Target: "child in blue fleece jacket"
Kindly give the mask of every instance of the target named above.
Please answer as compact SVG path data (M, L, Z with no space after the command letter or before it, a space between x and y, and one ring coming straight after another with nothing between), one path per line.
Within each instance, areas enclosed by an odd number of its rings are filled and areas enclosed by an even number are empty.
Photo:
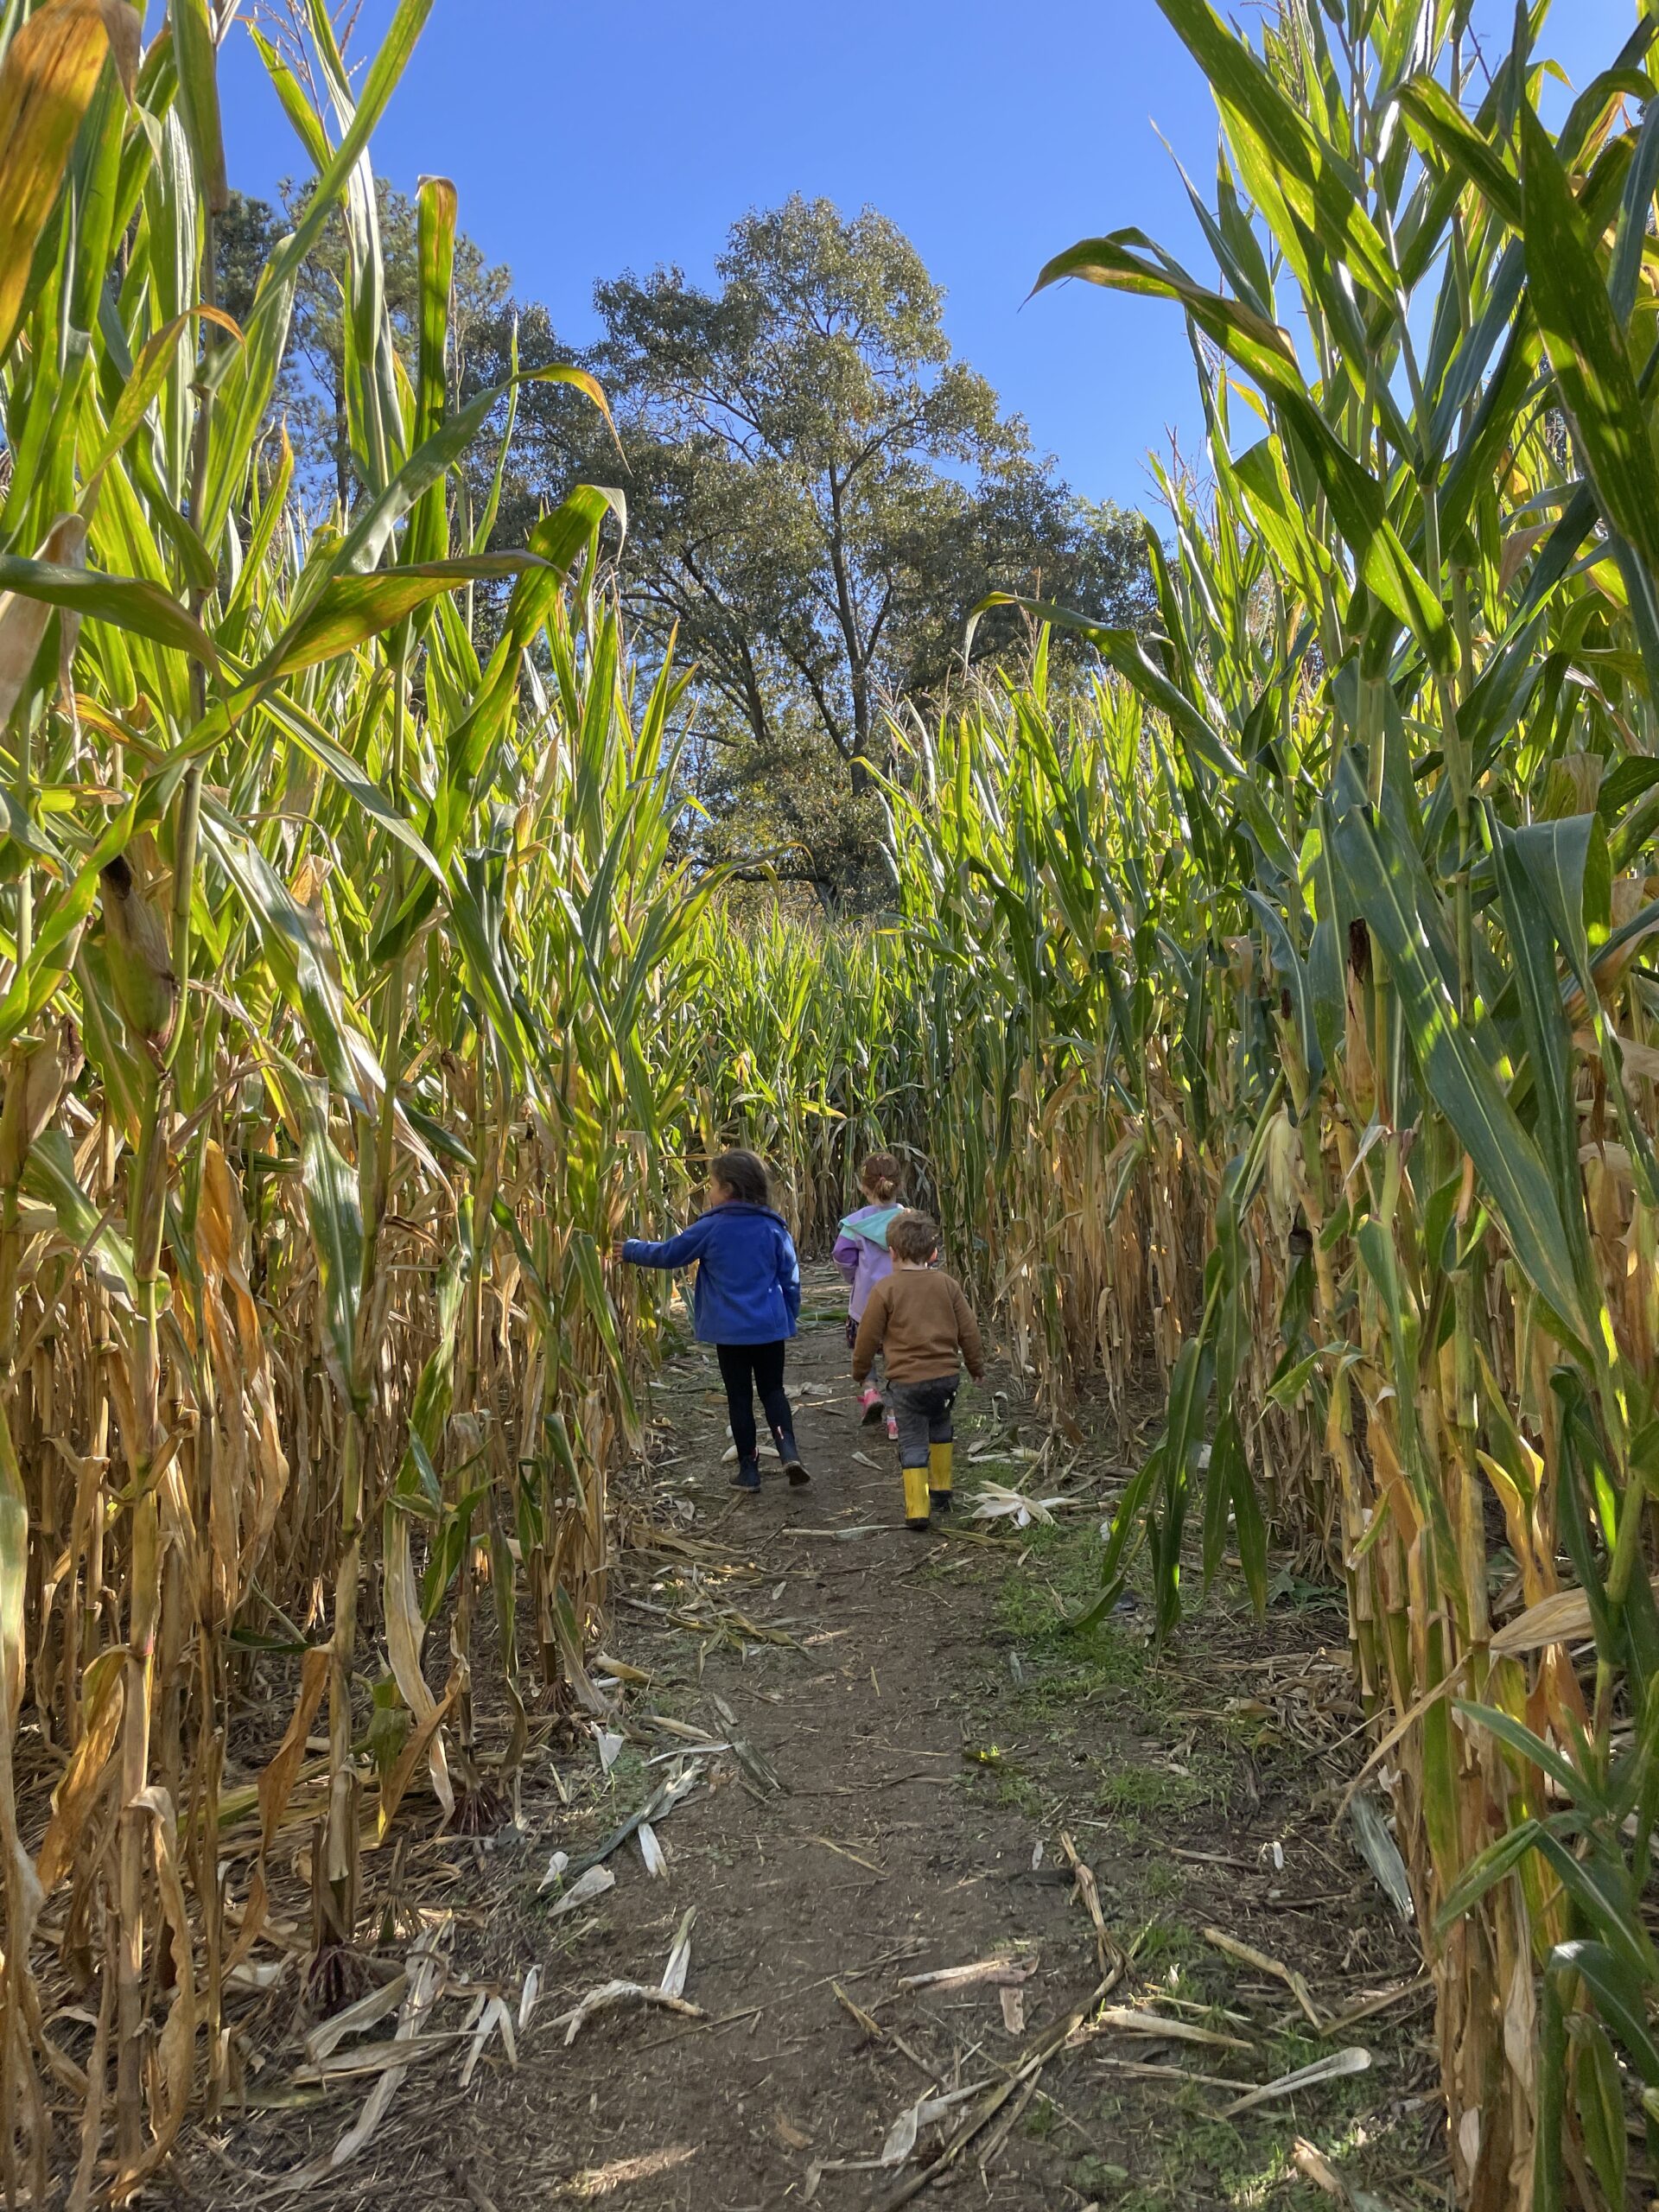
M662 1270L697 1265L693 1307L696 1340L715 1344L727 1394L730 1427L739 1459L733 1485L751 1493L760 1487L753 1394L757 1390L784 1469L793 1485L810 1479L797 1449L784 1379L786 1341L796 1334L801 1294L798 1258L787 1226L772 1208L766 1166L753 1152L734 1149L716 1158L710 1167L708 1209L680 1235L659 1243L619 1238L612 1254L617 1261Z

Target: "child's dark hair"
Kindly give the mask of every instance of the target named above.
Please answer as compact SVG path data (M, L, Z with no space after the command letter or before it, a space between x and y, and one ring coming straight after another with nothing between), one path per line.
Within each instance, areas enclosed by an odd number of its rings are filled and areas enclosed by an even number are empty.
M895 1154L885 1151L874 1153L866 1157L858 1171L861 1187L880 1201L889 1203L899 1197L904 1184L904 1166Z
M717 1183L740 1202L766 1207L770 1203L770 1184L766 1168L758 1154L746 1149L732 1149L719 1155L710 1163L709 1180Z
M925 1264L938 1250L942 1236L938 1224L925 1213L911 1209L898 1215L887 1228L887 1248L893 1257L913 1265Z

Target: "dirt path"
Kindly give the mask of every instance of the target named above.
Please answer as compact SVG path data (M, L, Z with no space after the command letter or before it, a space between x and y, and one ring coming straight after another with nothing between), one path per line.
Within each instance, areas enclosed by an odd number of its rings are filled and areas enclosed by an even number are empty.
M791 1381L812 1486L793 1493L773 1474L757 1501L728 1495L723 1408L712 1359L696 1351L666 1369L654 1398L665 1425L643 1541L620 1577L613 1650L651 1677L628 1694L625 1744L605 1777L591 1738L550 1738L525 1780L523 1828L480 1841L430 1834L407 1847L386 1948L443 1921L452 1980L501 1998L516 2018L531 1968L540 1986L512 2066L496 2036L463 2088L464 2039L423 2049L365 2151L305 2192L308 2207L370 2206L417 2186L422 2204L518 2209L570 2201L728 2212L814 2202L831 2212L879 2206L937 2155L942 2128L925 2121L908 2161L868 2171L904 2112L927 2096L975 2091L944 2120L945 2134L1100 1982L1097 1942L1060 1839L1068 1834L1095 1878L1112 1941L1131 1956L1111 2003L1165 2016L1161 2030L1094 2020L1014 2093L925 2196L1026 2208L1331 2204L1331 2186L1376 2193L1395 2211L1446 2202L1415 1948L1331 1812L1361 1747L1330 1598L1281 1569L1264 1627L1221 1592L1171 1654L1154 1662L1134 1611L1081 1638L1059 1628L1097 1573L1099 1521L1122 1468L1099 1440L1042 1471L1042 1490L1073 1501L1032 1531L965 1518L925 1539L906 1531L889 1447L858 1425L829 1276L814 1276ZM275 2105L188 2140L175 2166L187 2200L238 2207L339 2139L374 2077L295 2089L292 2041L257 2078ZM540 1881L556 1847L576 1865L682 1764L698 1779L657 1824L667 1872L651 1879L635 1838L608 1859L615 1886L558 1917ZM690 1908L689 2018L632 2003L592 2019L569 2049L559 2018L607 1980L657 1984ZM1002 1400L967 1393L957 1460L986 1433L1003 1458L962 1466L958 1492L970 1503L980 1474L1020 1484L1033 1471ZM1244 2091L1346 2049L1369 2051L1371 2066L1243 2116L1225 2110ZM1322 2034L1283 1980L1209 1941L1211 1927L1304 1975ZM907 1979L991 1960L1001 1979L906 1986ZM464 1992L434 2006L430 2029L458 2030L472 2005ZM1330 2022L1390 1993L1387 2007L1330 2031ZM693 1731L731 1750L696 1757Z

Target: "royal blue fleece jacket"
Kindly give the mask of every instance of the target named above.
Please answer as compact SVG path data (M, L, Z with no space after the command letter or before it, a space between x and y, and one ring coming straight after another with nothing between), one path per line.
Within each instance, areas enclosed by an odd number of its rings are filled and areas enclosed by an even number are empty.
M800 1304L800 1277L797 1255L786 1224L768 1208L744 1202L731 1200L705 1212L680 1235L658 1243L633 1238L623 1244L623 1258L634 1265L676 1270L697 1262L694 1306L695 1333L700 1342L733 1344L769 1344L795 1336Z

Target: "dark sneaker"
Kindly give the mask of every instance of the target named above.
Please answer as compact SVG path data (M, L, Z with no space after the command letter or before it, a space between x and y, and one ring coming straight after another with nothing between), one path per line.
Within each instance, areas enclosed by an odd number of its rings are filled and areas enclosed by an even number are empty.
M930 1503L931 1513L949 1515L952 1510L952 1492L932 1491L930 1494Z
M810 1480L809 1472L802 1462L792 1439L785 1439L780 1445L780 1455L784 1471L791 1486L798 1487L807 1485Z
M741 1459L730 1478L731 1486L749 1492L758 1492L762 1485L758 1459Z

